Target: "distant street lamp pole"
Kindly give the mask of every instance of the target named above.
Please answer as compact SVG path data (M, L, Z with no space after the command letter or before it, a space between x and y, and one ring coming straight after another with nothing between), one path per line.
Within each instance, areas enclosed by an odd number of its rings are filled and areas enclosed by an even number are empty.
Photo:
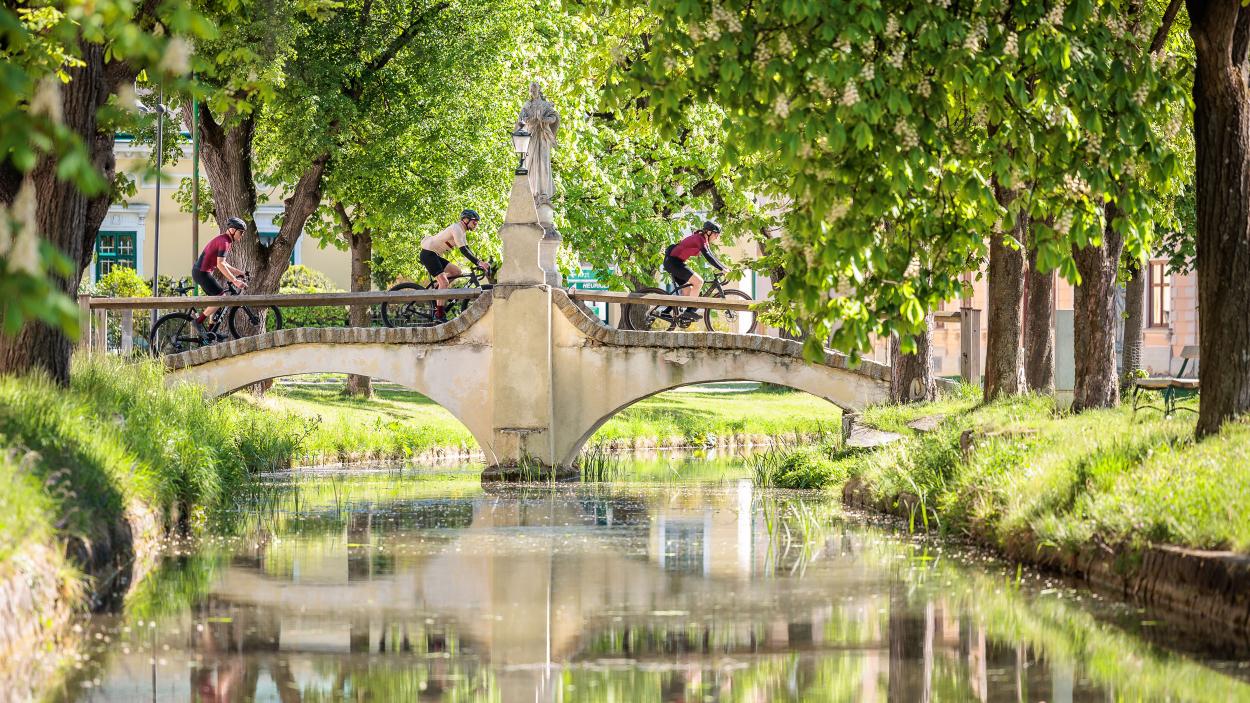
M199 139L198 98L192 97L192 140L193 152L192 195L192 224L193 256L198 256L199 249ZM195 295L199 295L199 285L193 281Z
M157 140L156 147L157 175L155 196L154 252L152 270L153 274L152 293L154 297L159 295L159 252L160 230L161 186L163 171L163 144L164 120L169 111L163 103L163 85L158 91L158 102L156 108L151 108L139 103L139 110L147 114L155 114L157 123ZM152 321L155 325L158 311L154 309L152 313Z

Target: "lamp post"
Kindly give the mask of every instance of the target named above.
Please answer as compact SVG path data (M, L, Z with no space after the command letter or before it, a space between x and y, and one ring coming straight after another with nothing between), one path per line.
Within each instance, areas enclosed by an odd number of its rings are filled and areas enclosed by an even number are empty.
M515 174L518 175L528 175L528 171L525 166L525 158L528 152L531 134L523 128L519 128L511 134L514 150L519 155L519 162Z
M169 112L163 102L163 85L159 88L157 105L154 109L141 104L138 106L142 112L156 115L157 127L157 143L156 148L157 174L155 200L154 251L152 268L153 276L152 293L153 297L159 296L159 252L160 230L161 187L163 163L163 131L165 115ZM151 313L152 317L152 323L155 324L158 311L153 309Z

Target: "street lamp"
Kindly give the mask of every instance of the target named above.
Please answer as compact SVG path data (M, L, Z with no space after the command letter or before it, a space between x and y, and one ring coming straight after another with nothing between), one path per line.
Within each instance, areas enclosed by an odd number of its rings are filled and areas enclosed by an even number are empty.
M529 144L531 136L523 127L519 127L511 134L514 150L519 156L519 162L516 171L516 175L527 175L528 171L525 167L525 158L528 152Z
M157 126L157 144L156 148L157 162L157 175L155 197L154 251L152 268L153 276L152 293L153 297L159 296L159 258L160 224L161 190L163 159L163 131L165 115L169 112L163 103L163 86L159 88L157 106L153 108L139 103L139 109L146 114L156 114ZM157 312L154 308L152 312L152 321L155 325Z

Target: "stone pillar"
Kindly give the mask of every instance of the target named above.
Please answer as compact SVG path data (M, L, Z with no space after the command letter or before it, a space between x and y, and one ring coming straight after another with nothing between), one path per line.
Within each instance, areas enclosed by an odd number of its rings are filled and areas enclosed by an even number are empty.
M544 479L550 477L552 468L557 462L554 444L554 394L552 360L552 301L546 273L540 263L540 246L544 233L527 180L524 176L517 176L514 181L508 209L501 232L504 258L493 294L491 312L494 346L491 371L493 391L492 440L498 463L483 474L484 479Z
M557 265L557 256L562 237L553 224L549 220L542 220L544 235L540 242L539 255L540 265L544 273L546 284L552 287L563 287L562 276ZM551 209L549 205L545 205L540 208L540 218L543 214L544 209L547 213L547 217L551 216Z

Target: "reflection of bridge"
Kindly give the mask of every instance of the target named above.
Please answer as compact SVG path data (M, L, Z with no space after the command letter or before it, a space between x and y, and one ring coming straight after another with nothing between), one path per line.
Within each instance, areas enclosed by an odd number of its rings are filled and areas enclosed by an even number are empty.
M829 352L818 362L803 360L800 343L766 336L720 333L656 333L615 330L602 325L562 290L550 287L538 258L542 230L524 177L517 177L502 233L505 258L498 285L451 323L428 329L302 329L277 331L183 353L169 358L170 380L200 383L216 396L265 379L312 372L351 372L388 379L419 391L446 408L472 432L491 466L568 467L591 434L618 410L656 393L687 384L731 380L770 382L806 391L845 409L858 409L888 397L888 367L867 361L852 369L843 355Z

